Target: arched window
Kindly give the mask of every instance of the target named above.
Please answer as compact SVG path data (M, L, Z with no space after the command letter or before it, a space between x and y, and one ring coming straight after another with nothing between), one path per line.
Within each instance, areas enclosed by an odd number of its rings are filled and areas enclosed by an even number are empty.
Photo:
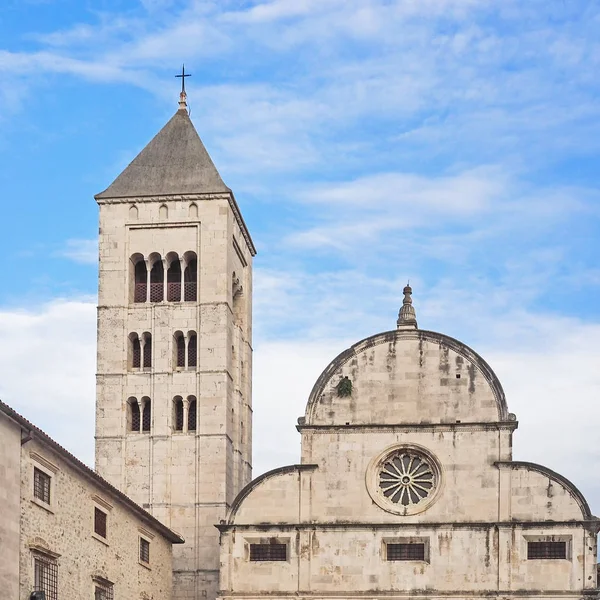
M147 397L143 397L142 400L143 409L142 420L142 431L149 432L151 427L151 400Z
M139 338L136 332L129 335L130 351L130 355L129 364L130 368L135 369L139 369L141 366L141 346Z
M197 218L198 216L198 208L197 204L193 203L191 203L189 207L189 216L193 218Z
M195 252L186 252L185 256L186 266L184 273L184 301L196 301L197 297L197 260Z
M175 333L175 350L174 363L176 367L185 367L185 341L183 333L179 331Z
M138 218L138 209L135 205L131 205L129 209L129 218L132 220L137 220Z
M151 333L146 332L142 335L143 345L143 368L152 368L152 344Z
M167 255L167 259L169 266L167 272L167 301L174 302L181 301L181 266L179 258L176 253L170 253Z
M138 402L136 397L130 397L127 403L128 407L128 430L132 432L140 432L140 411Z
M151 255L152 263L152 267L150 275L150 302L162 302L164 298L164 267L160 255L153 254Z
M188 343L188 362L187 367L197 367L197 336L195 332L190 332L188 335L189 342Z
M147 301L147 269L145 261L142 255L136 254L131 259L134 265L134 280L133 301L136 303L142 303Z
M196 431L197 425L197 404L195 396L188 396L188 431Z
M160 206L159 211L159 217L162 219L167 219L168 217L168 209L166 205L164 204Z
M183 431L184 417L183 400L181 396L176 396L174 399L174 427L175 431Z

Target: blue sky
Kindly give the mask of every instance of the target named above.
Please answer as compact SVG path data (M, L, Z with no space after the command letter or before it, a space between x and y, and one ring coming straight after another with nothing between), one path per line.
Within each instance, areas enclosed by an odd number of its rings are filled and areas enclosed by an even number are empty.
M480 352L502 378L510 406L522 423L515 437L515 457L547 464L577 482L600 513L600 486L597 482L600 357L595 341L600 333L599 199L600 117L600 5L582 0L286 0L200 2L159 0L5 0L0 15L0 182L3 192L0 238L5 285L0 286L0 396L90 463L92 459L97 209L92 195L104 189L176 111L181 63L194 75L187 82L191 117L226 183L233 188L259 251L255 264L255 473L298 458L298 437L293 426L321 369L349 343L394 326L403 286L410 277L420 326L456 336ZM296 390L284 401L279 391L292 380Z

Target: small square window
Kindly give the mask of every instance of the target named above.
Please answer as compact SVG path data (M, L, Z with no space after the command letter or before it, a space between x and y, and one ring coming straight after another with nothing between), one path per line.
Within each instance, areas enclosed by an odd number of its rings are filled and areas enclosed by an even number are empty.
M50 504L50 491L51 477L47 474L34 466L34 497L38 499L47 504Z
M386 559L389 561L425 561L425 543L388 543L386 546Z
M101 537L106 538L107 536L107 514L103 511L96 507L95 506L94 513L94 532Z
M94 600L114 600L114 590L112 584L107 584L95 583L95 591Z
M254 544L250 544L250 561L287 561L287 545L280 543L256 543Z
M149 564L150 560L150 542L144 538L140 538L140 561L144 563Z
M528 542L527 551L528 549L528 559L567 559L566 541L539 541L537 542Z

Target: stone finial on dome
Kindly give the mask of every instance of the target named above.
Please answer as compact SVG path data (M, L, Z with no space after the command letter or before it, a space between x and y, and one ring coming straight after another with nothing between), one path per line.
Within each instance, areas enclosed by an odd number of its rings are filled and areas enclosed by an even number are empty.
M399 312L397 323L398 329L417 329L416 311L412 305L412 289L408 283L403 291L404 295L403 304Z

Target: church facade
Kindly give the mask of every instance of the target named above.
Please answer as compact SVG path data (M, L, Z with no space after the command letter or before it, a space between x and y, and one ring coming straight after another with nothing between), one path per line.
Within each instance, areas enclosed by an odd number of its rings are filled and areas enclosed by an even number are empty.
M309 598L568 598L597 597L596 538L600 523L577 488L562 476L541 465L512 460L512 437L518 423L509 411L500 382L488 364L468 346L443 334L418 329L410 289L407 285L396 329L358 342L335 358L317 380L297 427L302 437L301 464L279 468L257 478L238 495L225 522L221 522L221 600L300 597Z

